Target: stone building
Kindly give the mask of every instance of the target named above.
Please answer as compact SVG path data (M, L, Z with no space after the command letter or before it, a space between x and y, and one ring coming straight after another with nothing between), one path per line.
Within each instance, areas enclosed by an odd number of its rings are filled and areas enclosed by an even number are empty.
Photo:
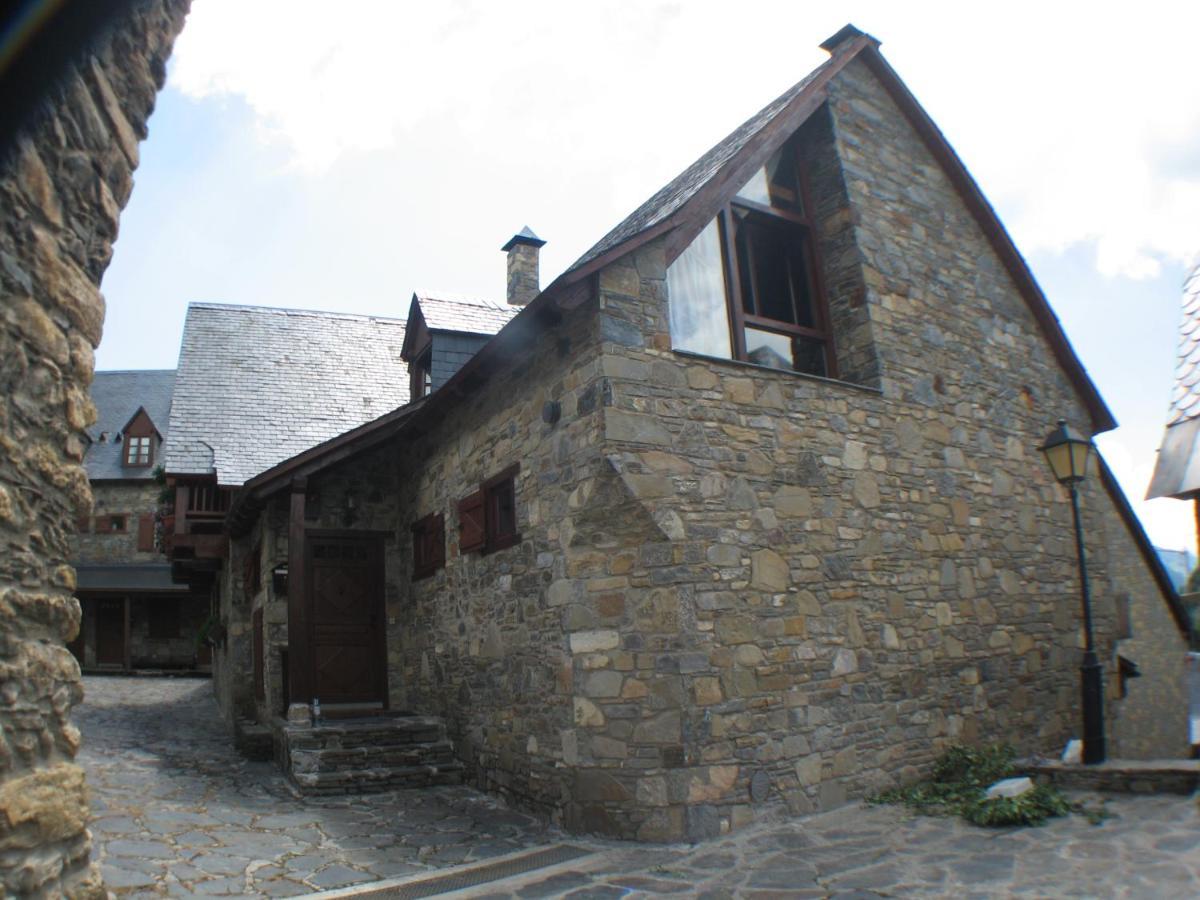
M254 685L237 712L272 730L281 759L300 784L317 787L351 756L346 725L306 726L312 698L326 715L407 712L442 720L469 779L577 829L645 840L695 839L743 825L774 803L798 812L829 808L915 775L950 741L1007 740L1025 751L1057 752L1077 730L1081 636L1069 505L1036 450L1059 416L1092 434L1116 425L1024 262L963 165L869 37L848 26L824 44L831 58L658 192L545 289L537 290L537 238L524 232L508 244L510 303L521 311L449 376L421 380L413 401L268 467L240 469L223 519L229 553L215 579L228 632L253 646L221 657L226 679ZM1183 673L1187 628L1177 595L1103 461L1083 488L1099 649L1105 662L1111 756L1183 756L1188 752ZM404 355L412 367L418 355L412 315ZM1117 653L1140 666L1142 678L1123 678Z
M0 72L8 89L0 93L0 287L4 300L0 314L0 535L5 550L0 556L0 676L5 698L0 714L0 889L4 895L104 897L97 869L89 863L88 810L83 772L73 762L80 738L69 716L81 697L79 667L63 643L77 634L80 616L70 558L75 521L90 511L91 497L83 462L87 427L95 416L88 395L105 308L98 286L111 255L120 212L130 195L139 149L172 45L187 12L187 0L119 0L103 4L64 4L10 7L4 15L6 50Z
M193 670L209 668L210 656L202 631L209 614L207 592L192 592L187 582L176 582L163 552L160 509L164 485L159 479L167 436L175 371L96 372L90 392L97 419L87 430L89 440L84 459L93 498L92 512L79 516L72 554L82 615L78 636L69 646L85 670Z

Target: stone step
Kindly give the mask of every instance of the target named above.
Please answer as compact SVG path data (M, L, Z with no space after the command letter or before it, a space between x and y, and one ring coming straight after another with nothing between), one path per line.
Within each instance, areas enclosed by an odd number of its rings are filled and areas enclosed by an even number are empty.
M461 783L463 766L457 760L446 764L350 770L343 770L332 772L291 772L291 780L303 794L348 794L377 792L396 789L425 787L437 785L453 785Z
M455 762L453 745L449 740L432 743L413 745L365 747L342 749L316 749L292 748L291 753L293 771L316 772L328 772L340 770L352 770L375 769L387 767L404 767L423 764L435 765Z
M444 721L428 716L379 716L369 718L324 720L315 726L289 725L284 728L283 735L289 777L301 792L308 794L346 794L461 783L463 767L456 759L452 742L447 739Z
M443 721L432 717L408 717L404 718L371 720L325 721L314 727L288 727L289 746L302 749L350 749L360 747L434 743L445 739L446 731Z

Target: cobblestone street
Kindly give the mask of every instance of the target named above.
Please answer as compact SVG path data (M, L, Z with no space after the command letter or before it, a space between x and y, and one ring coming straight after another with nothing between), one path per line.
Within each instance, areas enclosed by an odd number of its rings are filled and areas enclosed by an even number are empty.
M550 839L537 819L507 809L480 793L461 786L343 798L299 798L271 763L251 763L238 757L221 723L208 679L85 677L85 701L74 713L84 741L79 757L92 790L94 858L100 861L107 887L124 895L170 895L290 896L473 861L543 843Z
M1178 898L1200 896L1200 822L1194 797L1113 795L1105 802L1111 816L1096 826L1079 816L1054 820L1042 828L986 830L950 820L911 817L901 810L857 805L802 819L768 821L725 838L692 847L636 845L570 838L467 788L443 788L336 799L298 799L270 763L248 763L236 756L220 724L207 680L88 677L85 702L75 713L85 741L80 756L93 791L95 853L109 888L123 895L287 896L361 884L363 896L387 897L367 882L419 876L565 842L587 852L577 859L454 895L491 898L696 896L709 898L1042 897Z

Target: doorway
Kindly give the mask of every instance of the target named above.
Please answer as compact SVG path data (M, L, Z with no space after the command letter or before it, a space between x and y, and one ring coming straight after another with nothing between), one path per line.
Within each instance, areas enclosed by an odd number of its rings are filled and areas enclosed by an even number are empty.
M385 611L383 585L383 548L381 536L341 532L310 532L306 537L307 594L314 695L326 710L343 704L369 708L387 708Z

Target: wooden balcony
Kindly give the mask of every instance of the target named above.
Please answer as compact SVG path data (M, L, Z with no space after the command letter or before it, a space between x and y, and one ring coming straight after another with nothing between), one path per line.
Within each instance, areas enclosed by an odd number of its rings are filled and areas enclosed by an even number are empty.
M219 561L228 556L228 538L224 531L224 520L230 504L231 491L210 482L184 482L176 480L175 514L165 518L167 556L177 568L219 568Z

